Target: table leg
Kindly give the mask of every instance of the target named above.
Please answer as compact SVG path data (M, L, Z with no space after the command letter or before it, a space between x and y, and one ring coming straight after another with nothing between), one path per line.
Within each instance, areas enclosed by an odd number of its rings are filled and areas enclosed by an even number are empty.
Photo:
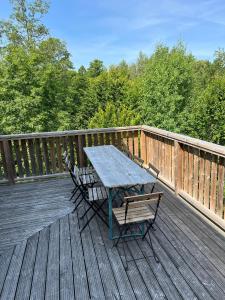
M113 196L112 193L112 189L109 189L109 194L108 205L108 209L109 225L109 239L112 240L113 238L113 227L112 212L112 200Z

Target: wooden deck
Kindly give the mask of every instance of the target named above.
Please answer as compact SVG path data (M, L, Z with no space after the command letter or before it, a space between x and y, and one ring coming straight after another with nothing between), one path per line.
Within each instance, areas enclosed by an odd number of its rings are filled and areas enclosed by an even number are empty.
M172 299L225 299L225 238L172 194L166 190L159 211L159 216L156 222L156 231L152 232L153 243L160 260L159 264L155 263L147 243L140 240L130 242L128 255L132 254L137 260L129 262L129 269L126 273L123 264L123 259L116 248L112 248L112 243L108 240L106 227L95 219L83 233L81 237L78 230L80 221L76 214L71 214L72 205L68 200L72 186L69 179L56 179L38 182L19 184L12 186L0 186L0 300L21 299L80 299ZM148 261L144 260L144 254L150 257ZM81 207L79 214L83 213Z

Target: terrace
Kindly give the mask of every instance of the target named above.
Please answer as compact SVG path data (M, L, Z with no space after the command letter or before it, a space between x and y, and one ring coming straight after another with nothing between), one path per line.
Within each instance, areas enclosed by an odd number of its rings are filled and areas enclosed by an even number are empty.
M224 193L225 147L146 126L130 127L20 135L0 136L0 271L0 299L154 299L225 299L225 248ZM128 258L135 257L135 261L128 262L129 270L125 271L123 257L120 248L112 247L112 243L108 238L107 228L95 218L80 236L78 228L83 221L79 219L83 207L72 214L74 204L68 200L73 186L62 160L62 153L67 149L73 162L77 162L80 167L88 164L83 148L87 146L105 145L112 144L120 148L121 142L126 143L132 153L142 158L146 166L150 162L161 171L157 189L164 192L155 226L156 230L152 232L152 240L160 261L159 265L155 261L147 242L139 240L130 242Z

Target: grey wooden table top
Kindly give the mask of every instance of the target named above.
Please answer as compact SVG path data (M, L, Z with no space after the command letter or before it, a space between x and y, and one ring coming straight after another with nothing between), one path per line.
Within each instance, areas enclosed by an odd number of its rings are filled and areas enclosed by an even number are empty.
M92 164L105 187L110 188L121 187L133 185L141 185L155 182L157 180L144 169L139 166L120 151L112 145L104 145L106 146L85 147L84 150L88 158Z

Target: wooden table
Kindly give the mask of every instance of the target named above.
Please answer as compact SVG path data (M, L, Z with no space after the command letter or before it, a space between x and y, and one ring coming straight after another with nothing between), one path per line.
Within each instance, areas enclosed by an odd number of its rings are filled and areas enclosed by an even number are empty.
M87 156L97 173L103 184L109 191L108 207L109 225L109 238L112 239L117 237L113 237L113 231L112 208L112 202L114 197L113 190L116 188L124 188L137 185L143 185L156 182L156 178L149 174L146 170L142 168L130 159L115 147L111 145L104 145L106 146L85 147L84 150Z

